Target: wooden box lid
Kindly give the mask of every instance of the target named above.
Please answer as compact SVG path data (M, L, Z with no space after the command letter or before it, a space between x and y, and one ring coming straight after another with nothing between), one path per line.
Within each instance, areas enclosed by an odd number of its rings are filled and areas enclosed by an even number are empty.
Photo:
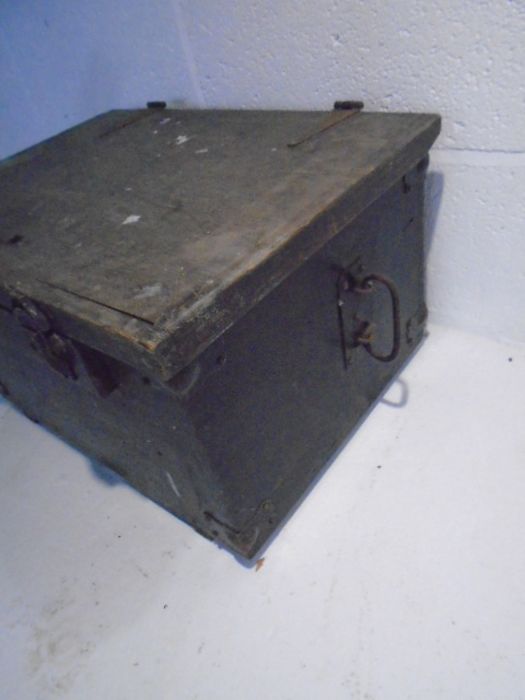
M110 112L78 126L1 163L0 172L0 300L28 297L50 312L63 333L165 380L181 369L426 154L439 132L440 118L434 114L358 113L292 147L288 145L321 128L332 112L190 110L139 110Z

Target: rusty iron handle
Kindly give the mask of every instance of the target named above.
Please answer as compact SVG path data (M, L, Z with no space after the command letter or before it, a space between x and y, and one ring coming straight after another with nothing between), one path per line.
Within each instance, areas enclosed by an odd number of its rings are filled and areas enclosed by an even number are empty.
M393 335L392 347L389 353L383 354L375 352L370 341L365 338L359 340L359 342L370 355L375 359L382 362L392 362L398 355L400 350L401 338L400 303L398 292L396 286L390 279L383 275L375 273L371 273L361 280L358 286L353 287L353 291L360 293L367 293L373 291L374 282L384 285L387 289L390 295L392 305Z

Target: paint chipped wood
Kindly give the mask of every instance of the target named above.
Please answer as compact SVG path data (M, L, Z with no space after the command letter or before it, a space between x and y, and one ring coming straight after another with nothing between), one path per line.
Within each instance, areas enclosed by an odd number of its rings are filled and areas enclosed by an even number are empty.
M167 378L182 368L316 251L425 154L439 130L439 118L433 115L360 113L291 150L286 144L325 121L328 112L142 110L109 112L4 162L0 168L0 286L43 303L59 319L64 332L125 362Z

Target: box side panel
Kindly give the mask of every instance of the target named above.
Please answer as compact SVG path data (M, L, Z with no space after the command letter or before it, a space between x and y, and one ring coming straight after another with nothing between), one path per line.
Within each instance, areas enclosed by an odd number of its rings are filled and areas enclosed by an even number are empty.
M229 525L219 535L235 549L252 556L283 520L415 348L422 336L425 319L423 257L423 182L426 163L422 162L369 208L201 355L197 362L199 378L182 398L223 488L222 510L215 520ZM361 346L349 351L348 362L344 363L337 289L341 268L353 270L358 277L377 272L395 282L400 305L400 352L393 362L379 362ZM391 350L393 333L392 303L387 288L380 284L371 294L344 293L343 328L348 341L362 318L372 322L374 352L385 355Z

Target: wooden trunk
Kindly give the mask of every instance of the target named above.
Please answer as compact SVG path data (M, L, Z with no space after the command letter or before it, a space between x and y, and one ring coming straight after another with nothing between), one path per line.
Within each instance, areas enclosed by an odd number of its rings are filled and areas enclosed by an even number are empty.
M425 321L423 249L423 190L428 151L439 130L439 118L431 115L359 113L330 125L332 113L143 110L105 114L3 163L0 170L2 225L0 232L0 390L29 415L126 478L135 487L205 535L250 559L265 544L421 340Z

